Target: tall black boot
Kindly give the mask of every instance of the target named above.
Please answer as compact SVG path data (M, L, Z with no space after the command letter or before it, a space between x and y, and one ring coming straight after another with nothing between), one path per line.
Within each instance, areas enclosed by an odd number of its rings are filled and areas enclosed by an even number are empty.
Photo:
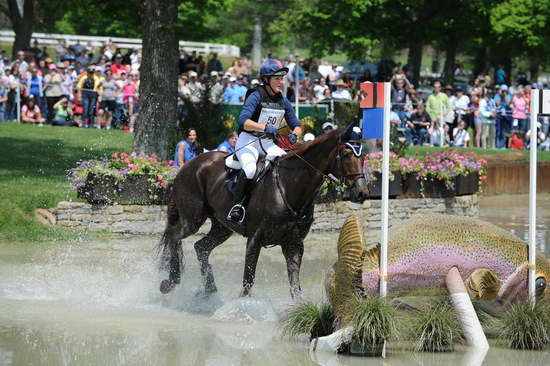
M228 214L227 219L237 223L243 223L246 213L246 208L247 194L252 182L252 179L247 179L247 178L243 171L241 171L238 178L237 177L237 182L233 190L234 200L234 204L230 210Z

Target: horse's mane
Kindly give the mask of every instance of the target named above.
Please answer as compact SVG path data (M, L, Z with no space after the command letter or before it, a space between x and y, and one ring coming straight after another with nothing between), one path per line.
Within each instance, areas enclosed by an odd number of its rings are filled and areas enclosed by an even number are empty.
M322 144L328 140L336 139L342 131L339 130L334 130L329 133L319 136L313 140L296 146L285 155L281 158L284 160L290 159L298 155L302 155L308 151L313 149L319 145Z

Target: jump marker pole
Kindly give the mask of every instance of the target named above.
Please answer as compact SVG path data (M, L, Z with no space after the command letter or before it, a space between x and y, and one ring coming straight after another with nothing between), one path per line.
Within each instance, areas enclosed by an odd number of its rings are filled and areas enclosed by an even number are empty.
M531 128L530 133L530 179L529 202L529 262L528 266L529 270L528 284L529 292L529 298L532 304L535 305L535 292L536 248L536 206L537 184L537 122L539 103L539 96L540 91L537 89L531 89L531 120L530 124Z
M382 191L381 214L381 218L382 222L381 227L380 276L380 297L386 297L387 293L387 262L388 240L388 221L389 199L389 158L390 136L390 119L391 97L391 84L385 81L384 86L384 99L383 122L383 150L382 173Z
M295 70L295 85L294 89L295 93L295 106L296 104L295 111L296 116L299 120L299 95L300 91L299 72L298 68L299 66L299 59L298 55L296 55L295 62L295 67L294 72Z

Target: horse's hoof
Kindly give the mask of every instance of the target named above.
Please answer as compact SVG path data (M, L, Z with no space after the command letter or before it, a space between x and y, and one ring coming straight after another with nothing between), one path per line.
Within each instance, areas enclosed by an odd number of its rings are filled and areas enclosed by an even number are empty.
M175 283L168 280L163 280L160 285L160 292L164 294L166 294L173 290L175 287Z

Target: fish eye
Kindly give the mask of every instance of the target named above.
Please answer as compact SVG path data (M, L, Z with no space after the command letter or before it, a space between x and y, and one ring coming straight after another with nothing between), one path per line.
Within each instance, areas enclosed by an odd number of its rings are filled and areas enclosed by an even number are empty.
M542 296L543 295L547 285L546 280L544 277L539 277L536 279L535 286L535 296L538 297Z

